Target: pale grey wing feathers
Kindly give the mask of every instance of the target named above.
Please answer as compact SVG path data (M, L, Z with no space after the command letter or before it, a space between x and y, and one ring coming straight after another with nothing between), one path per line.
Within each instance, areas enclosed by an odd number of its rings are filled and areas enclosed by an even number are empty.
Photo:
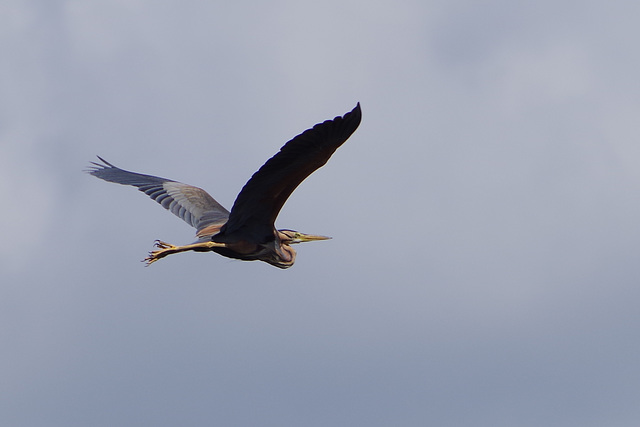
M225 223L230 213L216 201L205 191L200 188L173 181L165 181L162 185L164 192L159 195L155 200L167 209L194 227L199 230L214 223Z
M87 172L96 177L111 182L134 186L190 225L199 230L211 224L221 224L227 221L229 212L205 191L200 188L163 178L131 172L121 169L98 157L103 164L93 162Z

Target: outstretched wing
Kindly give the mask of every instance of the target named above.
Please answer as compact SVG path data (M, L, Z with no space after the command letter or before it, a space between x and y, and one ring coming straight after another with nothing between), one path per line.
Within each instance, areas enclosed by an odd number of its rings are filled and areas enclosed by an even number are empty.
M228 222L221 228L220 235L238 233L253 237L266 236L272 231L274 222L283 205L298 185L312 173L325 164L337 148L341 146L358 127L361 120L361 110L359 102L354 109L343 116L318 124L289 141L251 177L237 197L231 210Z
M131 172L118 168L98 156L102 164L93 162L87 172L105 181L134 186L193 227L199 230L213 224L220 224L225 223L230 213L205 191L200 188L163 178Z

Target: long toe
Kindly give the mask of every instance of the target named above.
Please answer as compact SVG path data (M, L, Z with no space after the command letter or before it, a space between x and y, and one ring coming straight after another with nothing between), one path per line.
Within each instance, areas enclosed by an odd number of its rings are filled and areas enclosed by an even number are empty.
M175 248L175 246L171 244L164 242L160 240L156 240L154 243L154 246L161 249Z

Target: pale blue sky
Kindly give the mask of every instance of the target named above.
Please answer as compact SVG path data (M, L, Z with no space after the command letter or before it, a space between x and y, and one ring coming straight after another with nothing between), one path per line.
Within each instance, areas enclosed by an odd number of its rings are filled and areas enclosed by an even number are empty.
M156 2L147 0L47 1L6 0L0 10L0 187L5 201L0 218L0 422L13 426L164 426L187 425L256 426L585 426L636 427L640 421L640 311L640 126L640 53L638 49L640 4L632 1L388 1ZM194 230L133 189L103 182L81 172L97 154L128 170L158 175L203 187L228 209L249 176L287 140L318 122L346 113L359 101L362 105L363 124L327 165L302 184L285 205L277 226L334 237L331 241L299 245L296 265L285 272L264 263L234 261L212 254L175 255L144 269L140 262L156 238L179 244L192 242Z

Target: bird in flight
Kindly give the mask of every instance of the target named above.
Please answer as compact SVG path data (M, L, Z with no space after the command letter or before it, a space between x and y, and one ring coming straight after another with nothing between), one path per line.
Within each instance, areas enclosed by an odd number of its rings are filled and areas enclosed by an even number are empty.
M136 187L157 202L195 228L197 240L189 245L177 246L157 240L153 251L143 260L148 265L171 254L188 251L205 252L212 251L226 257L243 260L260 260L283 269L291 267L295 263L296 253L291 244L330 238L322 236L305 234L289 229L276 229L274 223L283 205L298 185L312 173L326 163L334 152L347 140L360 124L361 112L359 102L351 112L316 125L290 140L251 177L238 195L230 212L221 205L203 189L168 179L126 171L98 157L102 163L92 162L87 172L102 180Z

